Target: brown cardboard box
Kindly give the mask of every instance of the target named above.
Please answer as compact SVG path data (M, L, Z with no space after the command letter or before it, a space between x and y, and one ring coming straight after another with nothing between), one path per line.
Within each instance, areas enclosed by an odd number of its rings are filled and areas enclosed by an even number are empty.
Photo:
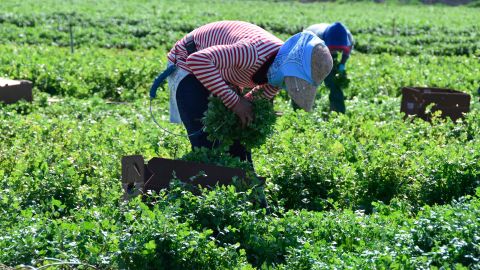
M30 102L33 100L32 91L32 82L25 80L13 80L2 78L0 78L0 102L7 103L7 104L14 103L22 99Z
M124 191L123 199L128 200L138 195L142 195L142 200L147 198L143 195L148 195L150 191L154 191L158 192L163 189L168 189L172 178L178 179L182 182L191 184L194 186L201 186L205 188L211 188L217 185L232 185L235 178L249 181L246 171L236 168L232 168L214 165L181 160L166 159L158 157L153 157L146 165L143 156L139 155L123 156L121 161L122 169L122 184ZM265 208L269 211L268 204L264 196L260 195L259 197L251 202L259 205L260 207ZM266 179L262 177L257 176L258 183L254 183L261 193L256 195L263 194L263 189ZM200 190L190 190L195 194L199 194Z
M204 187L212 187L217 184L222 185L230 185L235 177L245 180L247 176L245 171L240 169L180 160L174 160L154 157L145 165L143 156L139 155L123 156L121 163L122 165L122 181L125 194L125 198L132 197L149 190L158 191L168 187L174 174L178 180L196 185L200 185ZM266 179L259 177L260 181L263 185Z
M401 112L403 112L407 115L415 115L427 121L431 121L431 114L438 110L442 111L441 117L444 118L449 117L454 121L464 116L464 113L469 113L470 99L470 95L456 90L430 87L402 87L402 95ZM426 110L429 105L433 105L430 112Z
M141 184L147 190L153 190L158 191L164 188L168 188L173 174L181 181L185 182L189 182L195 185L201 185L205 187L214 186L218 183L225 185L231 184L233 178L238 177L245 180L246 175L245 171L235 168L231 168L213 165L180 160L174 160L155 157L150 160L147 164L144 164L144 158L140 155L135 155L131 156L124 156L122 159L122 182L125 184ZM204 172L200 176L199 172Z

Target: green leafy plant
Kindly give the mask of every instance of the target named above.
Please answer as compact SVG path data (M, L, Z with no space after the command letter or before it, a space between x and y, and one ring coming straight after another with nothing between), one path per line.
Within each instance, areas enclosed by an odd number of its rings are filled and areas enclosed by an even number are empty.
M204 130L208 135L209 140L218 142L225 146L231 146L235 141L239 141L248 149L256 148L262 145L273 132L276 119L276 115L273 106L272 102L262 98L255 98L252 103L253 107L254 119L251 124L243 128L239 119L234 112L225 107L223 103L218 97L210 97L208 108L202 121L205 127Z

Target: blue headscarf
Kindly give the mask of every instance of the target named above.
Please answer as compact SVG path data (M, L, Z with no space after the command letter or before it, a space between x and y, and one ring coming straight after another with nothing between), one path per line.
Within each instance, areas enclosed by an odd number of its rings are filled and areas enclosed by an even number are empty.
M343 46L347 47L352 45L348 37L348 31L347 29L343 24L339 22L335 22L326 28L324 33L323 35L323 39L325 42L327 46Z
M316 86L311 75L311 61L312 51L315 46L319 44L326 44L312 32L306 31L297 34L291 37L283 44L268 71L267 75L269 84L278 87L284 88L284 77L291 76L302 79Z

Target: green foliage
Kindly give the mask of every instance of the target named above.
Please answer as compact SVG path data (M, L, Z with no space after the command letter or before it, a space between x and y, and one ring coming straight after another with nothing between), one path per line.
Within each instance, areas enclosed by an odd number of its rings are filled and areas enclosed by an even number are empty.
M463 122L455 124L450 121L439 120L433 125L418 119L413 122L405 121L399 113L383 116L380 108L370 107L371 111L351 109L346 115L332 115L323 121L318 114L307 115L303 112L288 112L278 121L276 136L269 140L259 152L259 156L266 156L257 165L259 174L267 176L275 185L277 198L284 201L287 208L308 208L314 210L328 209L333 207L332 202L339 206L371 210L371 202L380 201L388 203L394 198L405 199L417 207L427 204L442 204L464 194L472 194L480 182L480 177L478 136L470 133L470 127L478 125L478 111L472 112Z
M302 211L295 217L307 222L306 237L301 245L290 249L285 262L279 269L323 269L333 266L341 268L370 269L478 269L480 250L475 242L478 236L477 229L480 224L474 215L478 215L479 207L478 201L468 202L461 200L448 206L440 207L425 207L415 218L401 205L386 206L382 204L376 204L376 213L369 215L359 212L344 211L340 216L337 212L317 213Z
M480 46L477 9L464 7L427 6L360 3L337 4L333 3L301 3L301 1L229 1L228 8L222 0L204 2L178 1L173 2L143 1L139 3L120 1L113 8L110 1L97 1L93 8L89 2L62 2L47 0L43 2L3 0L0 15L0 42L28 45L38 44L68 47L70 43L69 25L73 26L74 41L75 47L91 47L129 49L129 50L168 48L184 35L199 26L213 21L226 20L242 20L254 23L285 39L315 23L343 21L351 31L356 41L355 50L364 53L387 53L399 55L420 55L426 53L432 55L478 55ZM256 12L238 12L252 10Z
M246 170L252 170L252 166L249 162L241 161L238 157L234 157L227 153L221 149L216 148L212 149L205 148L204 146L200 148L195 148L190 152L184 155L181 159L185 160L190 161L228 167L233 168L238 168Z
M264 144L267 138L272 134L274 125L276 120L276 116L272 102L263 98L257 98L253 100L252 104L254 116L254 120L246 127L242 127L241 122L235 113L227 108L219 98L212 96L209 100L208 108L202 121L205 127L204 130L208 135L208 139L214 142L220 142L222 146L227 147L238 141L248 149L257 148Z
M474 8L376 5L368 3L347 4L252 1L210 2L135 1L94 1L21 1L3 0L0 19L0 76L33 80L34 84L34 102L0 106L0 267L24 264L40 267L55 261L86 263L104 269L480 269L480 162L480 105L477 92L480 64L475 57L478 53L478 11ZM271 31L283 39L318 21L318 13L324 22L343 21L351 29L357 43L348 65L347 111L345 115L323 113L322 109L329 105L325 89L321 88L316 113L293 112L283 91L275 100L275 109L284 113L276 122L271 103L265 102L255 108L260 111L251 131L241 130L249 147L253 148L254 172L249 164L227 155L221 150L197 149L190 153L188 138L175 136L155 127L149 116L147 94L151 81L164 66L167 51L176 40L192 29L208 21L231 19L251 21ZM199 190L175 181L168 192L163 190L145 203L138 197L129 202L122 201L120 157L140 153L147 159L155 156L176 158L245 169L252 176L260 175L268 177L264 188L253 182ZM472 95L471 112L457 124L435 117L431 124L411 117L405 120L399 112L400 88L408 85L445 87L464 91ZM214 133L224 144L238 138L238 119L217 100L212 129L224 121L232 129ZM161 126L175 133L185 133L182 126L167 123L167 93L161 90L152 108ZM70 54L68 25L71 21L74 31L76 53ZM268 197L269 209L262 208L259 200ZM129 102L112 103L104 99Z
M137 51L127 51L80 48L74 55L70 54L68 49L43 46L30 46L18 47L14 45L0 45L0 76L10 78L31 80L34 84L35 89L49 94L85 98L95 96L120 101L131 101L148 95L148 90L155 76L164 68L166 60L166 52L161 50ZM400 57L388 54L374 55L368 55L355 53L348 61L348 88L344 89L346 95L349 99L355 97L366 99L375 99L380 95L391 96L399 96L401 86L431 86L457 89L474 95L479 86L477 74L480 69L480 62L474 58L465 56L448 56L440 57L428 55ZM156 100L155 104L162 109L162 113L166 113L168 108L167 102L159 104ZM162 102L168 97L159 89L159 98ZM325 87L321 87L321 91L326 91Z
M338 56L334 54L333 58L333 62L334 61L331 73L335 74L334 81L334 85L335 85L344 91L345 91L345 89L349 87L350 83L350 80L347 75L347 71L339 71L338 68L340 60Z
M145 52L139 53L97 49L98 50L82 49L77 50L75 54L70 54L68 50L45 46L27 46L19 48L15 46L1 45L0 64L0 76L15 79L31 80L36 89L54 95L70 96L80 98L85 98L93 96L122 101L130 101L144 95L151 82L164 66L160 61L154 61L159 58L164 59L164 54L159 52Z
M152 210L143 205L139 205L138 211L133 212L133 226L127 226L120 237L120 246L122 251L120 253L120 266L132 269L183 269L187 268L216 269L222 268L224 269L239 268L247 265L244 252L238 252L239 244L226 244L221 246L217 245L211 229L201 229L197 231L190 226L188 222L180 222L175 212L167 208L165 210L155 206Z

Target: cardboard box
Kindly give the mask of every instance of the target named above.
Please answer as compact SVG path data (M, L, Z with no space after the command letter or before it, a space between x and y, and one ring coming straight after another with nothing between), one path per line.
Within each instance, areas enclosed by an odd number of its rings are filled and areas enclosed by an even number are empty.
M14 103L22 99L30 102L33 100L32 89L32 82L25 80L13 80L2 78L0 78L0 102L8 104Z
M188 161L178 160L174 160L156 157L152 158L146 165L143 156L139 155L133 155L131 156L124 156L121 161L122 165L122 182L125 193L123 198L130 198L137 195L142 194L150 190L159 192L162 189L168 188L171 181L174 176L181 181L204 187L212 187L216 185L230 185L235 177L242 179L246 179L246 173L243 169L225 167ZM265 178L259 178L260 182L264 184Z
M427 121L431 120L432 113L439 110L442 112L441 117L444 118L449 117L454 121L460 118L463 118L465 113L469 112L470 108L470 95L456 90L440 88L422 87L402 87L402 95L401 112L403 112L407 115L415 115ZM426 110L430 107L429 111Z

